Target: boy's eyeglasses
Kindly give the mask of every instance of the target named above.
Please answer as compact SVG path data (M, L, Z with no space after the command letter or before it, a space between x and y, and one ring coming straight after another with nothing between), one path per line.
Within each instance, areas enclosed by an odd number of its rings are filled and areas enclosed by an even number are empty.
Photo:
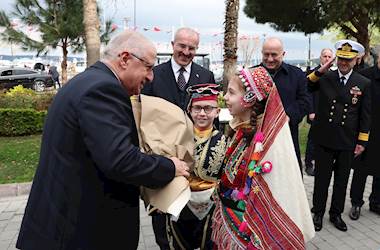
M191 107L191 111L195 113L200 113L203 109L206 114L210 114L214 109L217 109L217 107L206 105L208 106L200 106L196 105Z

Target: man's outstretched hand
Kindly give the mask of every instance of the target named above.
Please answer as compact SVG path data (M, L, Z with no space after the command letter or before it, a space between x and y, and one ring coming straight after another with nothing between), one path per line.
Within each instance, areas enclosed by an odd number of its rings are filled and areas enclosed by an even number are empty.
M171 157L170 159L172 160L175 166L176 170L175 176L180 176L189 177L189 168L186 162L182 161L175 157Z

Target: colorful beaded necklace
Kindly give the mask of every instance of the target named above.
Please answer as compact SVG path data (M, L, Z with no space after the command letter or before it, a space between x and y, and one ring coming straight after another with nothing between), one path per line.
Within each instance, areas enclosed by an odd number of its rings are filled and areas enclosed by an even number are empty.
M227 149L224 164L224 173L221 178L221 182L223 186L229 188L227 191L220 195L238 202L237 207L245 214L246 202L251 190L252 179L256 175L263 173L269 173L272 169L272 163L268 161L262 162L260 165L259 162L262 158L261 153L263 150L263 146L264 136L262 132L256 132L254 138L247 148L247 143L246 138L243 137L244 133L242 129L238 129L229 148ZM239 227L239 231L245 235L250 235L251 233L245 221L242 221ZM244 214L242 218L244 219Z

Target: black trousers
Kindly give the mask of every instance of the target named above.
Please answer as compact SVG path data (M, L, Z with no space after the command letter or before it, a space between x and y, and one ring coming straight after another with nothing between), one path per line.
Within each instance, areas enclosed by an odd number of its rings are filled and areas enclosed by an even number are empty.
M186 205L181 212L179 220L175 222L170 221L170 215L164 214L154 214L152 217L152 221L156 242L159 246L161 250L170 250L170 245L168 235L172 238L171 242L172 242L174 249L182 249L191 250L199 248L202 250L209 250L213 249L211 238L211 221L213 213L215 207L212 208L208 214L203 220L199 220L191 211ZM178 237L180 243L176 242ZM202 241L204 245L202 248Z
M310 129L308 134L306 147L305 156L305 166L308 167L312 167L312 160L314 160L315 159L314 154L314 149L315 147L313 142L311 133L311 129Z
M298 129L298 124L295 124L289 123L291 134L295 151L297 158L300 170L301 175L303 178L302 163L300 149L298 137L299 136Z
M166 225L166 214L162 214L156 213L152 215L152 223L155 236L156 243L158 244L161 250L168 250L170 249L168 240L167 236Z
M333 191L330 211L330 215L339 215L343 212L344 208L347 185L353 158L353 151L340 150L336 150L319 145L315 145L315 175L314 182L313 205L312 213L324 215L328 194L328 190L333 171L334 173Z
M358 167L354 172L352 181L351 186L350 194L351 202L353 206L360 206L360 207L364 204L363 195L367 178L367 171L362 171L359 165ZM380 177L378 176L374 176L373 178L372 187L372 191L369 198L369 205L371 206L376 205L380 205Z

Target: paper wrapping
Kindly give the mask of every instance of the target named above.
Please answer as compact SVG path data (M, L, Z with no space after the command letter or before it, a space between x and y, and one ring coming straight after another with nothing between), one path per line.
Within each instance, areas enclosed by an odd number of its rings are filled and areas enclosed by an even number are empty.
M139 136L140 148L144 153L161 155L169 158L174 156L188 163L191 168L193 164L194 141L193 126L191 121L184 111L177 106L161 98L142 95L141 94L139 99L137 96L131 97L133 112ZM153 206L163 212L172 214L177 217L190 198L191 193L188 180L184 177L176 177L168 184L164 187L158 189L142 188L142 196L146 204Z

